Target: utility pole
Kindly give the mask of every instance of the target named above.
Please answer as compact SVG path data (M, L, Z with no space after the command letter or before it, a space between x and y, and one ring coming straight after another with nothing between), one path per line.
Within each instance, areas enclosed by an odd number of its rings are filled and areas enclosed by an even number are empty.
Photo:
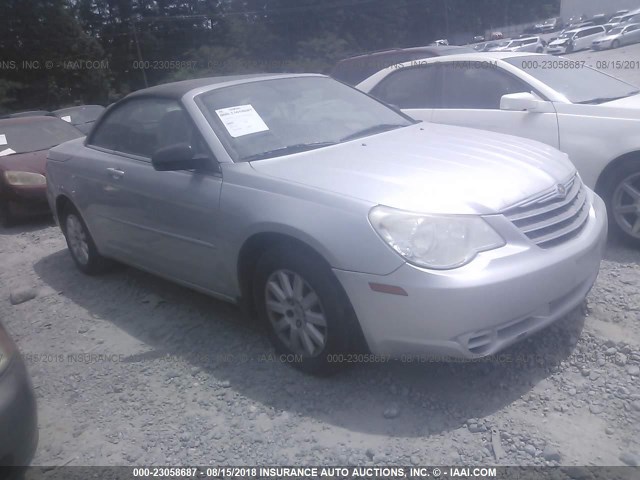
M449 30L449 17L448 6L448 2L447 0L443 0L444 4L445 21L446 37L448 41L450 35Z
M134 39L136 46L137 54L141 69L145 86L145 89L149 87L145 69L140 46L138 37L137 33L135 19L132 22L132 27Z

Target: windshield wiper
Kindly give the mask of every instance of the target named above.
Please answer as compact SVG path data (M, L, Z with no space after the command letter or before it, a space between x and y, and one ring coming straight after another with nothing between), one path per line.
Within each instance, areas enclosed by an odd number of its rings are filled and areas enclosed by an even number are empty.
M366 136L384 132L403 127L408 125L396 124L380 124L362 130L349 135L341 139L339 143L345 142Z
M626 98L633 95L640 93L640 90L637 90L625 95L613 97L601 97L588 100L575 103L582 104L599 104Z
M317 142L313 143L304 143L291 145L284 147L247 156L240 159L243 161L251 161L286 155L295 153L299 153L329 146L336 145L336 142Z

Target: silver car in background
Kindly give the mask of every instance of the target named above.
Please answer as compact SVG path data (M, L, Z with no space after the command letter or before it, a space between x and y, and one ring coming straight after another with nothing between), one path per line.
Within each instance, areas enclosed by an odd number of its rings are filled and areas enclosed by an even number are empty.
M100 272L112 258L242 306L263 322L276 349L304 372L332 371L346 360L342 353L364 352L391 357L409 354L470 358L490 355L548 325L582 303L597 276L608 226L603 201L583 184L565 153L534 141L471 129L416 122L363 93L322 75L263 75L192 80L154 87L131 94L106 111L87 138L51 149L47 169L49 199L78 269L90 274Z
M631 24L621 25L613 28L603 37L592 42L592 49L595 50L614 49L622 46L640 42L640 24L636 23Z

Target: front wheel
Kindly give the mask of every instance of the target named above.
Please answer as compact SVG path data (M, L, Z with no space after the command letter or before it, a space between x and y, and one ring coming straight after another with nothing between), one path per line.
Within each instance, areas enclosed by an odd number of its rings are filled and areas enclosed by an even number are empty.
M300 248L287 248L278 247L265 253L258 262L255 278L253 295L259 317L267 327L271 341L277 352L292 360L287 362L306 373L325 374L335 371L341 366L336 360L335 354L348 353L356 338L356 321L348 300L328 266L310 252Z
M539 47L536 49L536 53L543 53L544 50L543 47Z
M616 49L620 47L620 41L618 40L614 40L611 45L612 50L613 49Z
M620 166L613 171L609 177L603 190L608 209L610 225L612 232L635 246L640 247L640 162L631 162Z
M85 223L76 209L69 207L64 212L61 219L62 220L63 230L69 251L77 267L85 274L92 275L100 273L104 271L110 266L111 262L107 259L99 254Z

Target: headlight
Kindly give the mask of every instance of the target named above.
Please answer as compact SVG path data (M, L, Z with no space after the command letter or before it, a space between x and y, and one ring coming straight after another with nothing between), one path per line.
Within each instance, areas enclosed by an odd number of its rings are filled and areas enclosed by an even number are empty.
M505 246L505 240L497 233L479 216L440 216L411 213L382 206L377 206L370 211L369 219L376 232L397 252L409 262L418 266L433 269L453 269L467 264L480 252Z
M45 176L37 173L16 171L8 171L4 173L7 182L11 185L18 186L29 186L44 185L46 184L46 180Z
M0 326L0 374L2 374L10 362L12 357L16 351L15 345L1 325Z

